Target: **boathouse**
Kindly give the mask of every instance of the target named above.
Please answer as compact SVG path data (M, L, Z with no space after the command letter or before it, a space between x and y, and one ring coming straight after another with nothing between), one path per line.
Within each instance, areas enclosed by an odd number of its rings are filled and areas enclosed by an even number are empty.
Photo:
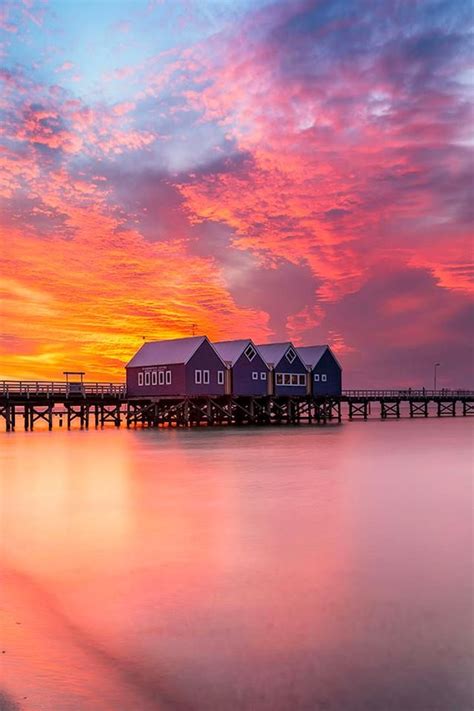
M342 369L340 364L332 351L328 345L316 345L312 346L298 347L296 350L310 372L311 392L314 396L337 395L341 395L342 387Z
M268 390L270 370L251 339L240 339L242 340L225 341L214 343L214 347L227 366L226 379L226 394L232 394L236 396L262 396L267 394Z
M144 343L127 365L126 370L127 396L132 398L178 396L219 396L225 394L225 374L226 366L214 347L206 336L193 336L193 337Z
M270 393L279 396L303 396L307 394L308 370L298 354L297 350L291 342L258 345L257 348L270 369L272 374Z

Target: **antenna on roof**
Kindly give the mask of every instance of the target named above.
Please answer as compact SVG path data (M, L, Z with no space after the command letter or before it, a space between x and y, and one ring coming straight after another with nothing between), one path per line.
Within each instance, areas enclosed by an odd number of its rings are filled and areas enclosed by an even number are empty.
M193 323L191 326L192 330L192 335L195 336L196 328L197 328L197 324Z

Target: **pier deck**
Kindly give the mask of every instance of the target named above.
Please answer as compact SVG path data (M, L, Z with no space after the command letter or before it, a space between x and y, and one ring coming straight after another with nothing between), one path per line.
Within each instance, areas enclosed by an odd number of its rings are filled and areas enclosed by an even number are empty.
M69 428L74 424L83 428L100 427L110 423L118 427L124 424L128 427L141 425L153 427L164 426L186 427L204 425L249 425L322 424L375 417L390 419L403 417L450 417L474 415L474 390L344 390L340 396L306 397L240 397L228 396L218 397L148 398L127 398L125 383L85 383L79 387L74 383L39 381L0 381L0 417L7 431L14 431L21 422L25 430L33 430L37 423L43 423L51 430L55 424Z

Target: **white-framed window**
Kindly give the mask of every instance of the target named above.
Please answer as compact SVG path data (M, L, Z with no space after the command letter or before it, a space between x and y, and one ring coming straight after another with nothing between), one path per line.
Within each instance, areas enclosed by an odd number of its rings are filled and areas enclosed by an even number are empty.
M263 370L260 374L260 378L263 382L264 381L267 379L267 373L264 371Z
M217 373L217 381L218 385L224 385L224 371L222 370L218 370Z
M250 362L254 359L257 354L255 348L251 345L253 344L249 344L247 348L246 348L244 352L246 356Z
M327 382L327 376L326 374L322 374L321 377L322 382Z
M152 385L157 385L157 371L152 371L152 376L151 374L152 381Z
M210 382L210 371L208 370L203 370L203 384L209 384Z
M161 370L159 372L159 385L164 385L164 372L165 371Z
M138 386L143 386L143 372L139 372L138 375Z
M314 375L314 380L315 382L319 382L320 380L320 375L316 373Z
M307 380L306 374L277 373L276 376L276 385L297 386L306 386ZM266 373L262 371L261 376L261 380L266 380Z
M200 370L195 370L195 384L201 384L202 380L202 371Z
M290 347L286 353L286 358L290 364L292 364L296 358L297 356L293 348Z
M252 371L252 379L254 380L258 380L258 372L256 371Z
M146 372L145 373L145 386L150 385L150 372L148 371Z
M167 370L166 373L166 384L168 385L172 384L171 383L172 374L170 370Z

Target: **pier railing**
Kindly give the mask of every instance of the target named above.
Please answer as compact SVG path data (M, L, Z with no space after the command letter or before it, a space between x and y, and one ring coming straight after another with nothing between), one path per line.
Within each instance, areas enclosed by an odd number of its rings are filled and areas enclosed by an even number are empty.
M126 390L126 383L95 382L73 383L67 383L63 381L14 381L4 380L0 382L0 396L6 397L13 396L21 396L26 397L43 395L54 397L52 396L89 395L111 395L119 397L125 396Z
M49 396L92 395L97 396L106 395L120 397L126 397L126 384L114 382L88 382L80 383L60 381L50 381L28 380L17 381L11 380L2 380L0 384L0 396L7 397L11 395L27 397L44 395ZM463 390L439 389L435 390L419 388L407 388L405 389L351 389L342 391L342 398L393 398L400 399L423 398L438 398L442 397L453 398L474 396L474 390Z

